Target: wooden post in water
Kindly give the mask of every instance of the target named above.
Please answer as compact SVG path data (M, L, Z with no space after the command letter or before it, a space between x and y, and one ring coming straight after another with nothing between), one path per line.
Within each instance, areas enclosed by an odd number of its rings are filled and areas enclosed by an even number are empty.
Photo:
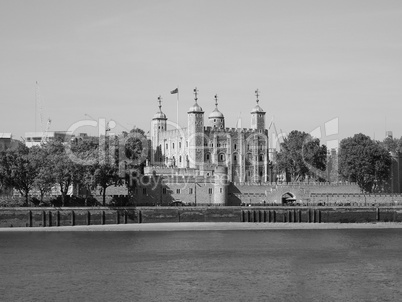
M46 225L46 215L45 211L42 211L42 227L45 227Z
M91 221L90 223L91 218L90 211L87 211L86 220L87 225L90 225Z
M71 226L74 226L75 224L75 214L73 209L71 212Z
M28 226L31 227L32 227L32 213L31 209L28 213Z
M105 223L105 213L102 209L101 214L101 225L104 225Z
M127 210L125 210L124 213L124 224L127 224Z
M48 227L51 227L52 225L52 213L49 209L48 214Z
M56 226L60 226L60 214L59 210L57 210L56 215Z
M376 208L376 221L380 221L380 212L379 208Z
M138 212L138 223L141 223L142 221L142 215L140 209Z

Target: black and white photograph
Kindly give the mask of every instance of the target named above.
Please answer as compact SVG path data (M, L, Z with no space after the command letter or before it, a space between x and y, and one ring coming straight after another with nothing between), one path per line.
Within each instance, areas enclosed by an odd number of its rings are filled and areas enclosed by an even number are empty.
M0 301L364 301L400 301L402 293L402 0L119 0L0 0Z

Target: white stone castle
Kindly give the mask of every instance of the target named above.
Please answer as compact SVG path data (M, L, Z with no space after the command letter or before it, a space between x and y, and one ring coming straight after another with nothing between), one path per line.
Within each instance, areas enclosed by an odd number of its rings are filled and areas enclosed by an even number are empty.
M162 111L161 102L159 97L159 110L152 119L151 131L152 153L150 164L154 167L164 167L180 171L184 174L190 174L201 176L212 176L217 167L224 167L227 172L228 181L238 183L259 183L268 181L269 158L268 131L265 127L265 111L259 106L258 89L256 93L256 105L251 111L251 128L231 128L225 127L225 118L218 108L218 99L215 95L215 102L216 108L209 114L207 124L204 126L204 112L198 103L197 88L194 88L195 103L188 111L188 123L187 128L181 128L176 125L176 129L167 129L172 125Z

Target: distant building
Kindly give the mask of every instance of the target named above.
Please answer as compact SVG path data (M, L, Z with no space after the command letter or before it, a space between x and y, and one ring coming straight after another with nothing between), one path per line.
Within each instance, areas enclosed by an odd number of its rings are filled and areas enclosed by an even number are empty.
M393 132L391 131L386 131L385 136L385 138L391 138L392 140L393 136Z
M251 121L251 128L229 128L225 126L225 118L218 108L218 99L215 95L215 109L209 114L207 123L204 127L204 111L198 103L197 89L194 89L195 99L194 105L189 108L187 115L187 128L168 129L168 119L161 109L161 102L159 102L159 111L154 115L151 125L151 139L152 149L150 161L150 165L144 168L145 175L156 182L156 190L152 190L139 184L133 192L133 196L137 203L142 203L148 199L153 199L155 204L164 204L174 200L182 200L196 204L228 205L228 189L229 183L250 184L260 184L269 182L269 160L268 131L265 127L265 111L259 106L258 91L256 91L257 103L250 113ZM156 181L162 177L163 181Z
M0 151L4 151L8 149L11 145L12 141L12 134L10 133L0 133Z
M152 166L168 167L180 169L186 168L196 170L196 175L205 176L212 176L217 166L226 167L229 181L240 183L255 183L268 182L269 157L268 131L265 127L265 111L259 106L258 91L256 91L256 106L250 111L251 123L251 128L226 128L224 115L218 110L218 99L215 95L215 109L209 114L207 123L204 127L204 110L198 105L197 91L195 88L195 104L189 108L187 118L188 122L187 127L178 129L168 130L167 117L161 110L161 103L158 111L153 117L151 127L151 137L153 154L150 161Z
M25 135L25 144L27 147L38 146L40 145L42 141L46 141L61 140L65 141L66 140L71 139L71 135L66 132L68 131L51 131L47 132L26 132Z

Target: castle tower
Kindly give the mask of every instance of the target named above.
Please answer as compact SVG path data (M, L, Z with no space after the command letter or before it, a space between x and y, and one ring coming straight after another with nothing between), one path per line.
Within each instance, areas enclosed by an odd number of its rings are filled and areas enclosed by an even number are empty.
M166 116L162 111L161 109L162 105L161 106L162 99L160 95L158 98L159 106L159 110L154 116L151 123L151 135L152 147L153 153L151 159L151 164L153 165L157 163L163 162L161 146L160 147L161 142L159 141L160 133L166 131L167 124L167 120Z
M216 94L215 97L215 108L211 113L208 118L209 122L209 126L211 126L214 130L221 129L223 130L225 127L224 115L218 110L218 98Z
M198 92L197 88L194 89L195 100L195 104L189 108L188 113L188 152L189 168L197 168L204 163L204 112L197 102L198 100L197 96Z
M215 166L214 177L214 197L213 204L216 205L222 205L222 206L227 204L228 196L228 176L227 167L221 166L217 166L216 168Z
M257 105L252 109L251 114L251 128L263 131L265 130L265 116L266 112L259 106L259 93L258 89L255 91L256 95L256 101Z

